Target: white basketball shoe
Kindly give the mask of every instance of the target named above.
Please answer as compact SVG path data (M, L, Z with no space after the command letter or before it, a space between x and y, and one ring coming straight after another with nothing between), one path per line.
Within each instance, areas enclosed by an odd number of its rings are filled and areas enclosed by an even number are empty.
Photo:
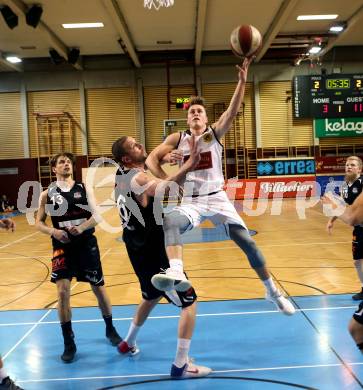
M161 291L170 291L174 289L181 292L186 291L191 287L191 282L188 280L183 272L180 272L170 268L166 269L166 270L154 275L151 279L151 281L154 287Z
M265 296L267 300L275 304L280 312L281 312L286 315L292 315L296 312L295 308L291 302L285 297L284 296L281 291L277 289L274 293L270 294L272 293L266 292Z
M183 366L179 368L174 364L172 364L170 374L171 378L176 379L183 379L203 377L208 375L212 372L211 368L203 366L199 366L194 364L192 359L188 358L188 362Z

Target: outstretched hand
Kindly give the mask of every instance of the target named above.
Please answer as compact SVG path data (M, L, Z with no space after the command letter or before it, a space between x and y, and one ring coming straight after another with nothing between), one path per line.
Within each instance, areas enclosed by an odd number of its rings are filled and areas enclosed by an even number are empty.
M252 57L245 57L241 65L236 65L236 69L237 68L239 72L238 75L240 80L244 82L248 81L247 80L248 68L251 63L255 58L255 56L250 56Z
M340 216L344 211L346 207L346 204L342 198L334 193L328 192L321 197L321 202L323 206L323 209L324 215L332 217L333 216Z

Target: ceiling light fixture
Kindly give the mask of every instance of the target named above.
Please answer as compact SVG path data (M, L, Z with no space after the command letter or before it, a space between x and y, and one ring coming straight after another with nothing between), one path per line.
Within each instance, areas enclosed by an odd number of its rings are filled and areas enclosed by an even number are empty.
M8 62L13 63L19 63L23 61L18 57L14 56L13 56L7 56L6 59Z
M329 31L334 32L340 32L344 30L344 27L342 26L331 26L329 30Z
M305 20L333 20L337 18L339 16L336 14L328 14L324 15L299 15L296 19L300 21Z
M37 5L33 5L26 13L26 23L34 28L36 28L40 21L43 10L41 6Z
M68 23L62 24L62 27L66 29L85 28L100 28L104 27L104 24L101 22L96 22L92 23Z
M63 58L55 49L50 49L49 52L50 57L53 64L58 65L59 65L65 62L64 56Z
M315 54L319 53L322 49L322 47L320 46L312 46L309 51L310 54Z
M346 29L347 25L347 23L345 22L338 22L340 23L335 23L330 27L329 31L332 32L338 33L341 32Z
M7 25L10 29L12 29L18 25L18 18L17 14L15 14L9 6L5 5L6 6L0 6L1 8L1 13Z

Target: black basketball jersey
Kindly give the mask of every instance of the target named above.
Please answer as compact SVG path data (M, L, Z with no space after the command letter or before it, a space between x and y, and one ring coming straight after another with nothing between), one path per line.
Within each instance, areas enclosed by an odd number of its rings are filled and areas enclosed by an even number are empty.
M348 184L346 181L342 186L342 196L345 202L349 205L353 204L354 200L359 196L362 191L363 185L363 178L362 176L357 179L351 184Z
M161 204L150 197L146 208L139 204L137 199L131 188L131 180L141 171L138 169L131 169L131 170L119 168L116 173L115 188L115 197L116 203L122 223L123 231L123 237L126 244L129 243L137 244L138 246L143 245L153 239L163 234L162 224L162 211Z
M89 208L86 191L83 183L74 183L73 187L68 191L63 191L55 183L51 183L48 189L46 208L46 213L51 216L52 223L54 228L64 230L69 227L74 226L78 226L90 218L91 218L92 214ZM76 236L68 235L72 242L91 236L96 229L92 228L85 231L80 235ZM53 244L59 244L59 242L52 237Z

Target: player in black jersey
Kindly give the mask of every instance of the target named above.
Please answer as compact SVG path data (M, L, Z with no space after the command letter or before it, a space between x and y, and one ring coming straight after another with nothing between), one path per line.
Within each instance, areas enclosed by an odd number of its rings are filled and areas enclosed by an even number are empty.
M334 213L335 217L348 224L355 227L360 224L363 224L363 191L356 197L352 204L346 207L342 206L340 199L332 194L327 194L322 197L322 204L330 206L330 212ZM354 312L353 316L348 325L348 329L359 350L363 353L363 302L360 302L358 309ZM354 157L353 161L357 161L361 172L362 168L362 161L358 157L352 156L347 161ZM358 171L356 168L350 168L349 172ZM356 182L351 179L350 182Z
M0 390L21 390L23 389L18 386L14 383L14 382L9 376L6 371L3 367L3 361L0 355ZM15 224L12 219L8 218L7 218L0 220L0 229L2 229L14 231L15 229Z
M363 178L361 177L362 169L362 160L356 156L351 156L347 158L345 166L345 182L341 189L341 195L347 205L352 205L356 198L361 194L363 186ZM362 267L363 263L363 224L356 224L353 229L352 248L352 252L354 263L358 277L361 283L361 291L351 297L355 300L363 300L363 271ZM327 226L327 231L331 235L334 223L337 218L338 217L334 216L329 219Z
M179 183L184 180L186 173L198 163L199 158L194 139L190 142L194 143L191 156L187 163L174 175L164 180L149 178L145 172L146 153L142 145L138 144L133 138L125 136L115 141L112 147L113 156L120 165L116 175L115 196L123 228L123 238L132 265L139 280L142 294L142 300L137 309L126 337L118 346L119 353L135 355L139 352L136 342L136 337L139 330L156 304L164 297L170 302L182 308L179 323L177 353L171 368L171 377L179 379L206 376L212 371L207 367L197 366L191 363L188 357L191 339L194 328L196 313L196 294L193 288L183 292L173 290L166 292L158 290L151 284L151 277L162 268L168 268L169 264L165 249L163 229L161 223L162 215L160 201L157 196L162 197L167 182L173 181ZM178 186L174 186L175 191L178 192Z
M97 224L97 215L94 202L82 183L75 182L72 178L75 157L70 153L62 153L53 157L51 161L51 167L56 176L57 181L51 184L47 190L43 191L40 197L36 226L40 231L51 236L53 248L52 269L51 282L56 283L58 294L58 313L61 325L65 348L61 358L65 362L71 362L74 358L76 351L71 321L70 291L71 278L76 277L78 281L88 282L96 297L106 325L106 336L113 345L118 345L121 339L112 323L112 312L111 305L104 286L104 281L97 240L93 233ZM53 227L49 227L45 222L48 214L51 216Z

